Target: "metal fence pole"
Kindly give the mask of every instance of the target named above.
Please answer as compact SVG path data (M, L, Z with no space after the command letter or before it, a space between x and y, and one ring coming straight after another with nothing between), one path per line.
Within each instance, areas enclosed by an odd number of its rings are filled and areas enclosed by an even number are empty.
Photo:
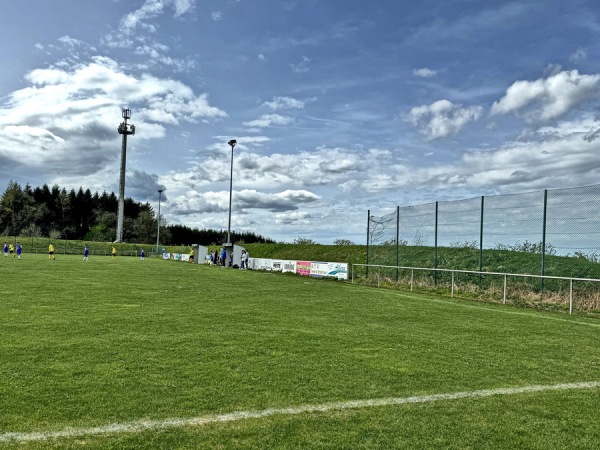
M437 201L436 200L435 207L435 226L434 239L435 243L434 252L434 269L438 269L438 206L439 202ZM437 287L437 283L438 277L437 270L435 270L434 273L434 287Z
M572 314L573 310L573 281L571 278L570 283L570 290L569 309L569 314Z
M399 239L399 210L400 210L399 206L397 206L396 215L396 267L397 265L396 272L396 280L398 283L399 279L399 250L400 246Z
M543 213L542 240L541 257L541 273L542 277L545 275L545 258L546 236L547 210L547 201L548 193L547 188L544 192ZM541 286L542 294L543 296L544 284L544 279L545 278L541 278Z
M368 210L367 231L367 235L366 256L366 276L368 279L369 271L369 250L370 230L370 219L371 215L370 214L370 210Z
M479 244L480 242L479 249L479 272L483 271L483 242L484 220L484 196L482 196L481 199L480 222L480 231ZM482 276L480 273L479 279L481 287L482 280Z

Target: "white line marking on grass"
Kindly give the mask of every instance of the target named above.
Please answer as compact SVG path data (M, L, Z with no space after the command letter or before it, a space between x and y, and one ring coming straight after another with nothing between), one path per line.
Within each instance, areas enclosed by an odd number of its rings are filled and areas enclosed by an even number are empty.
M224 414L187 418L171 418L160 420L143 420L86 428L68 428L58 431L20 432L7 432L0 434L0 442L19 442L42 441L60 438L71 438L96 435L132 433L173 428L194 427L210 424L231 422L249 419L256 419L280 415L294 415L317 412L327 412L371 407L426 403L447 400L454 400L466 398L480 398L501 395L527 394L540 392L600 388L600 381L569 383L549 385L534 385L510 388L503 388L473 391L405 397L357 400L308 405L301 405L296 407L268 409L256 411L241 411Z

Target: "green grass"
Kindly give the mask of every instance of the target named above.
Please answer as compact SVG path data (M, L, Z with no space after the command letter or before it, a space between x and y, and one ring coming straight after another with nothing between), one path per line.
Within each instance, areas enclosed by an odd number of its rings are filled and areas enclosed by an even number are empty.
M24 255L21 261L0 256L0 436L9 432L31 433L172 418L185 418L355 400L403 397L600 380L600 322L591 319L416 295L288 275L234 270L155 259L95 257L85 264L80 256L60 255L52 262L44 255ZM594 448L600 439L596 416L600 405L600 388L470 398L423 403L293 414L128 433L89 435L23 442L0 442L0 448L39 449L44 448L138 449L257 448Z

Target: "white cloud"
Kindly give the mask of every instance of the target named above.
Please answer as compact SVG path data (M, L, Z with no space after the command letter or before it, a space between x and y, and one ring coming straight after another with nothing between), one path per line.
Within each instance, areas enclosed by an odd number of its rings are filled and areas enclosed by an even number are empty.
M279 213L274 215L275 223L279 225L306 225L310 224L311 214L305 211L292 211L294 212Z
M172 0L172 3L175 10L174 17L179 17L185 14L189 13L193 11L195 6L196 0Z
M167 8L172 8L174 12L173 16L177 18L193 11L195 6L196 0L146 0L142 6L133 12L126 15L121 21L121 30L127 33L133 33L138 27L154 33L156 29L154 25L147 23L150 20L162 15Z
M133 122L137 128L136 140L146 140L164 136L166 125L218 119L226 116L225 112L209 104L207 94L197 95L187 86L180 82L147 75L136 77L124 72L115 61L104 57L98 57L87 63L78 65L68 70L53 68L33 70L25 77L32 85L9 94L6 102L0 106L0 145L3 161L12 161L16 164L34 167L59 169L68 173L88 173L100 170L115 157L114 139L122 105L138 105L133 112Z
M476 192L483 193L487 191L512 193L547 188L553 186L573 186L573 179L577 179L577 185L585 185L597 183L597 175L600 171L600 164L597 159L597 153L600 149L600 141L588 142L581 138L593 123L592 118L577 122L564 122L555 127L545 127L528 135L525 140L505 143L497 148L482 149L468 151L459 159L445 163L439 162L422 167L372 160L369 172L361 181L361 190L381 194L386 191L396 191L403 188L410 189L414 192L421 190L437 196L440 189L446 189L455 193L462 192Z
M581 48L579 48L569 57L569 61L576 64L585 61L587 58L587 54L585 50Z
M464 107L459 104L454 104L447 100L440 100L428 105L424 105L412 108L408 117L408 121L414 126L420 128L421 133L425 135L428 139L433 139L442 138L454 135L468 123L479 119L484 109L480 106L476 106Z
M251 120L253 121L244 122L244 126L248 127L257 128L262 128L280 125L286 125L291 123L295 120L292 117L279 115L280 114L268 114L262 115L259 119Z
M220 11L214 11L212 12L211 13L211 19L216 22L222 20L222 12Z
M260 209L272 212L296 211L303 205L313 203L321 199L317 194L304 190L286 190L281 192L271 193L261 192L251 189L245 189L240 191L233 191L233 201L238 212L246 213L249 209ZM187 214L224 212L229 210L229 191L216 192L212 191L204 192L188 191L186 195L180 195L172 199L169 207L170 213Z
M70 47L78 47L82 45L83 41L73 38L67 35L66 35L59 38L58 41Z
M283 97L275 97L272 101L263 103L265 104L263 105L268 107L274 111L282 109L300 109L304 108L304 102L290 97L285 96Z
M433 77L437 75L437 71L427 68L422 68L418 69L414 69L413 71L413 75L424 78L429 78Z
M311 61L311 59L305 56L302 56L300 62L296 63L291 63L290 66L292 69L294 73L304 73L309 71L309 64Z
M598 95L598 88L600 81L600 75L580 75L577 70L560 72L545 79L540 79L533 81L517 81L508 88L503 98L493 104L491 110L492 114L500 114L517 113L522 115L527 122L543 121L560 117L566 114L591 97Z

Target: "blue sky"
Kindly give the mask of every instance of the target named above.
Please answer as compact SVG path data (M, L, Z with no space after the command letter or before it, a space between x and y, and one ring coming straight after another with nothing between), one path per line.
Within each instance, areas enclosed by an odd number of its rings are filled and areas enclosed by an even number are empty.
M595 1L448 1L266 0L30 0L19 2L0 0L3 12L0 21L0 186L3 192L10 180L34 186L51 185L118 192L121 137L117 132L123 106L131 109L137 133L128 140L126 196L157 206L159 189L164 189L160 210L169 223L226 230L229 204L230 138L239 141L234 153L232 230L254 232L286 243L303 236L328 245L338 238L365 244L367 211L380 216L400 206L446 200L595 184L600 183L600 139L584 139L598 129L600 81L600 7Z

